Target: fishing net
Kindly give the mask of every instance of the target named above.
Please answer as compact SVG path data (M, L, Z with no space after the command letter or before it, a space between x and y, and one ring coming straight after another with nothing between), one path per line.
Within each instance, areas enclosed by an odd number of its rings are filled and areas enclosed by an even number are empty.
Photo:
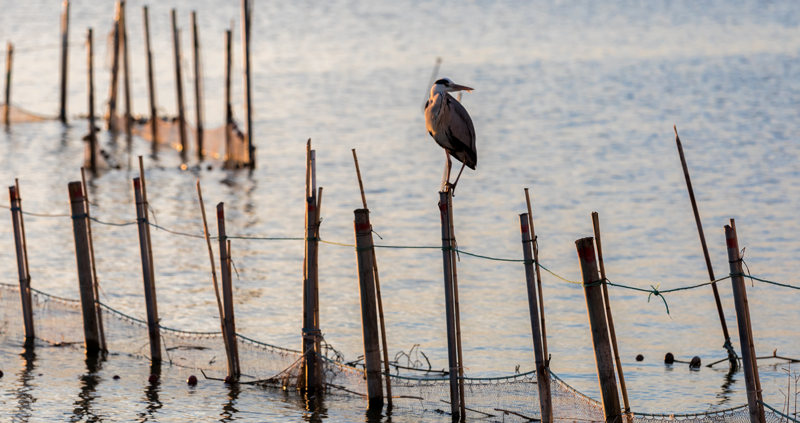
M56 120L58 116L52 115L45 115L26 110L18 106L11 105L8 111L9 114L7 123L5 117L6 106L4 103L0 103L0 122L6 124L38 122Z
M508 422L540 419L537 379L534 371L506 377L488 378L464 378L464 395L468 418ZM293 391L300 382L300 371L304 357L301 352L264 343L237 334L242 383L257 384ZM220 332L189 332L161 327L160 331L165 359L169 364L199 370L208 378L223 378L228 371L223 338ZM80 346L84 343L80 301L62 298L35 291L32 295L36 338L53 346ZM450 414L449 378L411 377L392 375L391 380L394 407L422 413ZM107 346L110 354L123 354L148 358L150 351L146 322L102 305L102 317ZM550 377L554 422L604 422L602 404L577 391L551 373ZM321 361L323 378L328 394L367 396L365 370L322 357ZM637 423L655 423L678 420L694 423L750 423L747 405L715 412L692 414L635 414L632 419ZM21 340L24 335L19 288L13 285L0 283L0 335ZM765 414L767 423L790 422L787 418L767 409Z

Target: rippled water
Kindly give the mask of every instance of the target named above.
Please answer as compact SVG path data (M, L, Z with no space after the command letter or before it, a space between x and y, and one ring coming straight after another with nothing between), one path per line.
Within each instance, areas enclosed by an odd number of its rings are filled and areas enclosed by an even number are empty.
M800 5L794 2L745 1L723 2L423 2L402 0L384 4L368 2L256 2L253 28L255 137L259 166L253 173L200 168L191 159L183 172L178 153L163 149L155 158L145 141L101 134L102 146L122 169L102 171L89 181L94 215L109 222L135 219L131 187L137 155L146 156L148 195L160 226L197 234L202 227L193 183L200 179L208 206L225 201L229 234L300 237L303 230L304 144L310 136L317 151L319 184L324 187L322 238L347 243L352 240L352 210L361 206L350 150L357 148L374 227L389 245L439 245L438 189L443 161L441 150L425 133L421 108L435 57L443 57L440 74L477 89L463 98L478 133L479 168L463 175L455 198L456 230L461 249L497 257L521 258L517 214L525 212L523 187L530 187L542 263L570 280L580 278L573 241L592 234L590 211L600 212L607 273L612 281L638 287L672 288L704 282L707 276L671 128L676 123L683 140L717 277L727 274L722 226L734 217L752 274L795 285L800 250L798 109L800 94ZM2 409L17 420L90 419L80 411L82 400L105 419L183 421L190 416L234 420L307 419L302 401L255 389L234 392L208 384L187 392L180 374L166 372L160 395L145 388L146 362L116 357L91 372L79 351L41 349L27 366L14 340L3 341ZM670 313L659 298L612 287L610 293L629 394L634 411L675 413L707 411L745 403L743 375L720 369L689 370L685 364L662 365L667 350L686 360L697 354L706 363L726 357L710 287L666 295ZM465 364L470 376L501 375L534 368L522 265L461 257L459 275ZM251 337L291 348L299 346L303 249L300 242L233 241L233 255L240 277L235 283L238 330ZM438 369L447 365L440 253L435 250L380 250L378 255L391 354L418 343ZM0 178L9 185L19 177L26 210L41 213L67 213L66 183L80 178L86 122L74 118L67 129L55 122L13 125L0 134ZM58 49L48 48L58 44L58 4L40 1L2 5L0 39L14 40L17 49L12 101L26 109L53 114L58 102ZM210 330L218 325L204 241L153 231L161 324L185 329ZM204 51L207 127L222 124L222 32L238 14L238 3L174 1L150 5L160 108L171 115L175 109L168 9L178 7L180 26L187 28L190 7L197 9ZM543 275L552 370L579 390L599 398L582 288ZM320 251L321 325L327 340L352 359L362 354L356 267L353 249L323 244ZM144 317L136 228L93 226L103 300L116 309ZM33 287L72 299L78 296L70 220L26 217ZM748 289L757 354L800 356L796 291L757 283ZM69 114L85 114L85 52L81 45L84 27L95 27L98 105L101 111L108 83L103 35L110 28L113 3L72 3ZM135 113L147 112L139 1L128 2ZM765 402L781 405L786 366L765 361L760 368ZM336 421L366 419L361 401L332 400L321 417ZM3 283L17 283L11 225L0 225ZM719 283L730 331L739 346L729 280ZM183 30L184 51L188 51L189 30Z

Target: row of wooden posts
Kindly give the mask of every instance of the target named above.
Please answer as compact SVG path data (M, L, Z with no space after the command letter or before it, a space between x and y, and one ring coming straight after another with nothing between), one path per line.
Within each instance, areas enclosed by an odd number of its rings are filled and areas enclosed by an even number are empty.
M632 419L616 338L607 288L598 214L592 213L594 236L576 240L576 247L580 264L605 419L609 422ZM391 387L388 368L388 353L377 263L367 205L356 155L353 151L364 207L354 211L354 228L361 307L367 392L370 407L383 407L385 374L386 401L391 408ZM317 186L315 152L307 143L305 253L303 285L303 309L301 389L311 393L324 390L319 312L318 248L323 188ZM83 175L82 181L68 183L69 191L87 353L96 353L106 350L99 302L97 277L94 261L88 196ZM466 414L456 260L456 253L451 190L440 193L439 207L441 220L451 414L456 418L464 418ZM528 193L526 189L528 212L519 215L521 236L542 422L553 422L553 417L542 286L538 262L538 249ZM732 220L725 230L730 269L739 333L751 423L765 423L749 311L735 226ZM226 236L223 203L217 205L217 215L222 295L220 299L211 244L199 182L198 190L228 364L228 376L236 379L241 373L236 343L231 276L231 245ZM147 196L143 162L139 157L140 176L133 181L136 205L151 355L153 362L161 361L161 351L152 249L149 230ZM19 183L9 188L27 346L33 346L34 332L29 270Z
M241 0L241 17L242 23L244 114L245 144L244 157L231 157L235 150L230 129L233 123L231 98L232 68L232 30L226 30L224 39L225 57L225 146L228 157L226 161L226 167L255 166L255 147L252 140L252 93L250 55L250 40L252 16L252 0ZM105 118L109 130L115 132L123 130L130 137L133 123L130 78L130 64L126 23L125 0L116 0L111 57L111 72L109 93ZM202 161L204 157L204 126L203 91L199 36L196 11L191 11L193 61L195 78L194 92L195 96L196 142L197 156ZM177 24L176 10L172 9L170 13L176 86L177 112L181 154L184 159L189 148L185 113L179 30ZM87 49L88 103L87 167L95 172L97 163L96 113L94 107L93 30L88 28L86 40ZM58 119L67 124L68 53L69 43L69 0L63 0L61 23L60 88L60 103ZM151 135L154 145L158 140L156 91L149 29L148 7L143 5L143 19L149 105L149 120L151 124ZM5 125L10 123L11 88L13 53L13 45L10 41L7 45L5 91L3 117ZM120 55L122 62L123 88L125 107L123 128L117 128L117 117L120 65Z

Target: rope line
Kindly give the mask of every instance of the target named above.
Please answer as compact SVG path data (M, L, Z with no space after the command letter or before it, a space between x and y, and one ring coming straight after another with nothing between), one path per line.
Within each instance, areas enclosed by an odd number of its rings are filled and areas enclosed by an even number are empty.
M776 410L776 409L760 400L758 400L758 403L768 408L773 412L786 419L795 423L800 423L797 419L784 414L780 411Z

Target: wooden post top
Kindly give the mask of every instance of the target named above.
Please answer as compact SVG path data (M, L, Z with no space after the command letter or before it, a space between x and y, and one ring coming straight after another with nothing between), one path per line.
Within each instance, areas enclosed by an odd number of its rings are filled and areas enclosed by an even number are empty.
M596 282L599 278L596 262L594 243L593 237L585 237L587 238L582 238L576 241L576 245L578 256L579 257L584 285Z
M725 231L727 248L730 249L735 249L738 257L738 241L735 230L729 224L724 226Z
M72 202L80 202L84 201L84 197L82 187L82 182L78 181L68 183L68 189L70 198Z
M219 202L217 206L217 218L220 219L224 219L224 204L223 202Z
M16 187L14 186L9 186L9 191L10 201L16 201L18 197L17 196Z
M139 177L135 177L134 179L133 177L133 186L136 191L140 190L141 188L140 178Z
M369 209L355 209L354 212L355 218L354 223L355 227L355 231L357 235L367 235L371 233L371 225L369 219Z
M529 232L529 224L528 213L523 213L519 215L520 219L520 230L522 234L525 234Z

